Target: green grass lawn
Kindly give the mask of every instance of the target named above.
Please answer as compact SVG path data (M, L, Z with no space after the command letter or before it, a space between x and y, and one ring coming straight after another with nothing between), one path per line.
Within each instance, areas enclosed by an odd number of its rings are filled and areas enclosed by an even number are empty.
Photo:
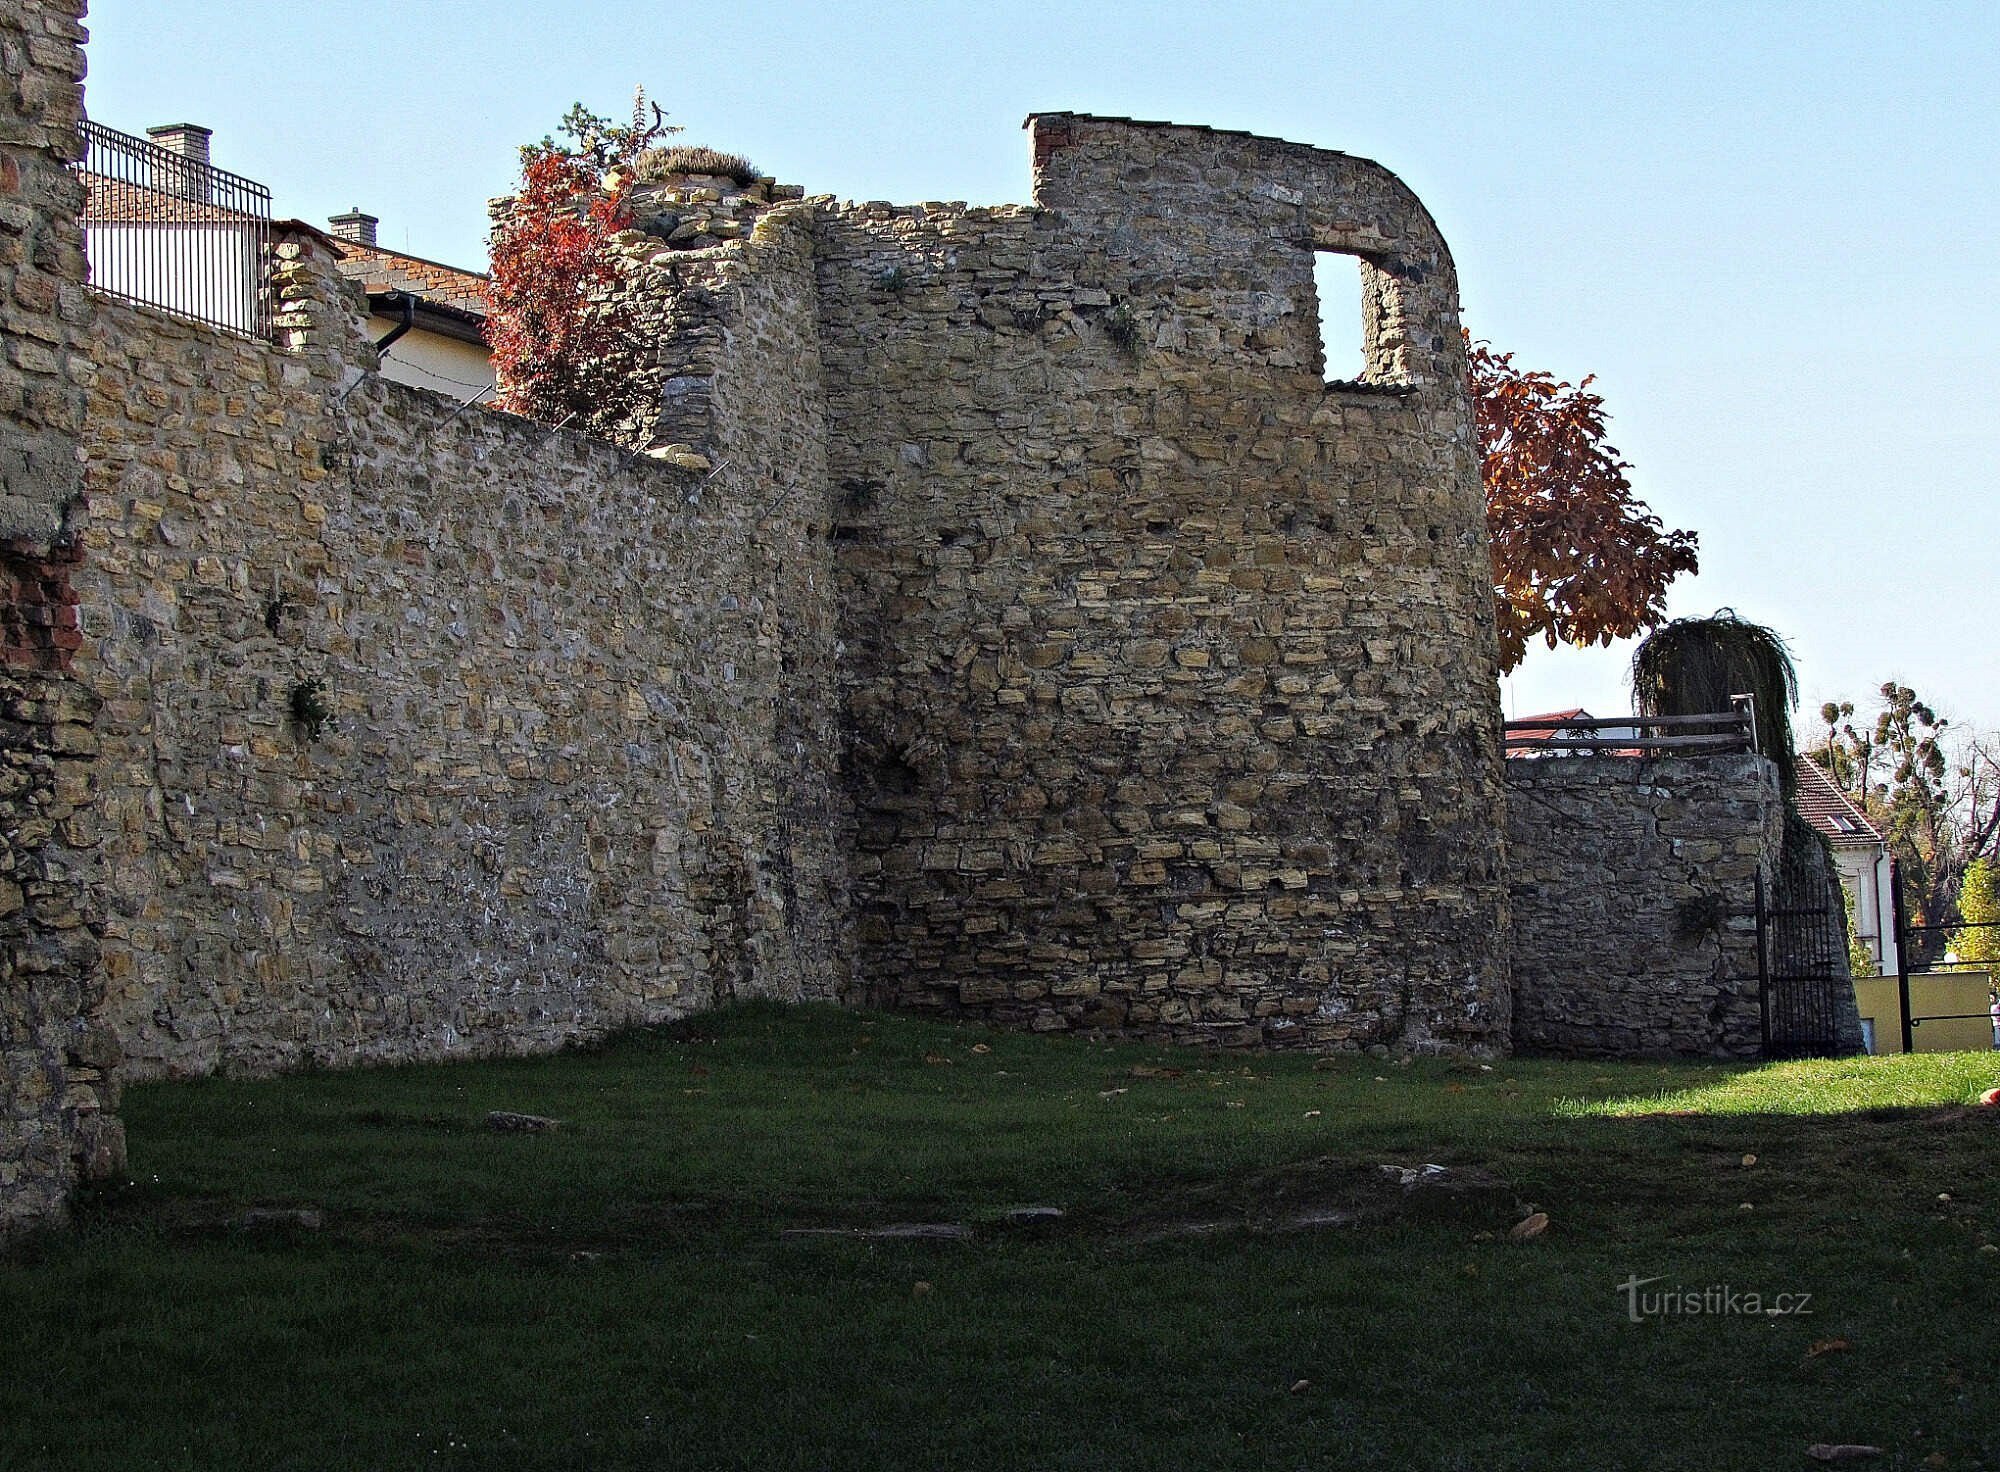
M1879 1467L2000 1468L1994 1337L2000 1302L2000 1111L1963 1107L2000 1080L1994 1055L1931 1055L1740 1068L1528 1061L1495 1064L1225 1055L1033 1037L853 1012L755 1007L553 1058L141 1086L126 1096L132 1182L86 1198L75 1233L40 1240L0 1262L0 1468L600 1467L806 1469L1217 1468L1713 1469L1805 1466L1808 1443L1874 1443ZM1619 1285L1637 1276L1648 1292L1809 1295L1810 1314L1654 1314L1632 1323ZM900 1222L963 1222L969 1241L785 1233ZM1451 1166L1472 1190L1401 1192L1380 1164ZM554 1134L502 1135L482 1125L493 1108L557 1116ZM254 1207L316 1207L320 1229L242 1225ZM1009 1207L1060 1206L1059 1221L1010 1225ZM1540 1236L1509 1234L1530 1209L1550 1217Z

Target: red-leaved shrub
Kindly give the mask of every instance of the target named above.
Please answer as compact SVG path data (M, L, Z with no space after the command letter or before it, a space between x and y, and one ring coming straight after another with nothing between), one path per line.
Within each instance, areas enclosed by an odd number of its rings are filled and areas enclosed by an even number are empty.
M589 157L535 149L525 161L511 217L493 236L488 338L499 383L498 405L510 411L548 424L572 420L593 424L615 415L619 388L633 343L631 310L615 291L620 276L609 238L627 222L621 175L607 187L604 170Z

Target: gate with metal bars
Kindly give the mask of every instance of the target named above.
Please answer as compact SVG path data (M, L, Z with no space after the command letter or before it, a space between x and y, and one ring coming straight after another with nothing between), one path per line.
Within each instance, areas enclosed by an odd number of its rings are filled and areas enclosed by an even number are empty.
M1841 1051L1841 989L1851 988L1847 959L1845 918L1826 870L1803 853L1786 852L1769 881L1760 871L1755 889L1763 1051L1770 1058L1837 1056Z

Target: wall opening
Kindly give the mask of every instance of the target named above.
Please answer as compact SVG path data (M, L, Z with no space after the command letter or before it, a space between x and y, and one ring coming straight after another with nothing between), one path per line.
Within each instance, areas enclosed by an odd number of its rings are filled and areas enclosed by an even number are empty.
M1313 252L1313 277L1318 316L1322 377L1329 382L1358 382L1367 376L1366 333L1363 304L1362 262L1357 256L1321 250Z

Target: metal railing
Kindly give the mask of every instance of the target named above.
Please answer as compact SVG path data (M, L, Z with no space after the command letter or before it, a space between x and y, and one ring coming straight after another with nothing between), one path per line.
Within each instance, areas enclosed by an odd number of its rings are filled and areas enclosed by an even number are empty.
M87 121L82 125L86 153L76 170L86 189L82 219L91 286L103 293L233 332L262 338L271 330L269 293L270 191L259 183L137 137Z
M1605 718L1546 719L1506 722L1505 747L1508 756L1587 753L1617 755L1713 755L1755 750L1753 721L1748 709L1706 715L1649 717L1636 715Z

